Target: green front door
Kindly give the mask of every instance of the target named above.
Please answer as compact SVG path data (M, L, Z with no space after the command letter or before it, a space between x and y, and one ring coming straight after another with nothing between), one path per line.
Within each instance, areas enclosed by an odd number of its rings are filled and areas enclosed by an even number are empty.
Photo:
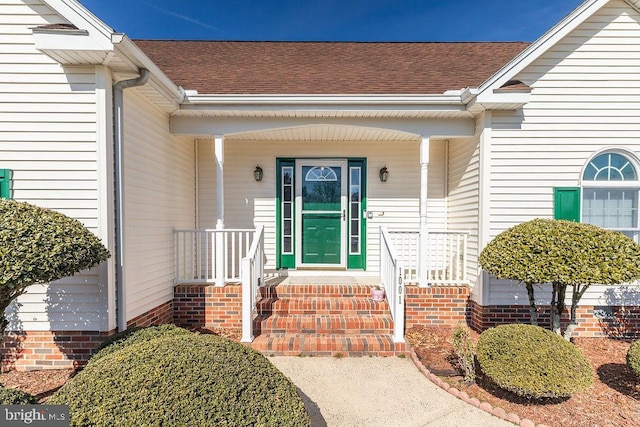
M338 160L299 160L297 164L297 176L301 177L297 181L296 196L300 221L298 223L301 237L298 241L300 258L299 265L304 266L332 266L336 267L345 266L346 257L345 253L346 195L346 170L347 162Z

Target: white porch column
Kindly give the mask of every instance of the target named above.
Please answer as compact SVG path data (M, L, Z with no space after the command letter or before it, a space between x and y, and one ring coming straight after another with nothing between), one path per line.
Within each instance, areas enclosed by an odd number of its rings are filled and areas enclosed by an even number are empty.
M419 210L420 218L420 244L419 283L420 287L427 287L428 285L428 251L428 234L427 211L428 183L428 171L429 157L430 141L429 137L422 136L420 147L420 163L421 167L420 178L420 206Z
M222 230L224 227L224 173L223 169L224 157L224 136L220 135L214 135L214 154L216 166L216 207L217 213L216 228L218 231L215 235L215 248L213 264L215 267L215 282L216 286L224 286L225 280L225 264L224 264L226 248L224 244L224 234Z
M217 215L216 228L220 229L224 228L224 174L223 170L224 156L224 136L220 135L214 135L214 153L216 165L216 182L217 186L216 191L216 201Z

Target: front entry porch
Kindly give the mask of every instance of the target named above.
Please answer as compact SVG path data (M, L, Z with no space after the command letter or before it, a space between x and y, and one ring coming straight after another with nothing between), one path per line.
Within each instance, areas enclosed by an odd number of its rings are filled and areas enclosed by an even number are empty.
M176 230L176 296L174 302L175 323L191 326L242 328L242 340L265 352L276 354L298 354L387 355L404 350L404 331L407 324L419 324L421 318L462 320L467 317L466 300L469 288L466 279L466 233L436 232L429 234L429 251L421 257L418 231L380 229L380 270L376 272L343 272L327 270L277 270L266 271L264 267L264 228L254 230ZM386 299L380 302L371 300L371 287L380 285L385 289ZM418 287L420 274L427 274L431 281L427 287ZM446 299L453 296L457 302L453 305Z

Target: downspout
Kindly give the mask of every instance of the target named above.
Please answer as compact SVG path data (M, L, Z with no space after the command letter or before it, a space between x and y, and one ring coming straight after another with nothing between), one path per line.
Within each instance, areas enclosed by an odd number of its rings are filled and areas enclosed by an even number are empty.
M124 135L124 90L128 88L145 85L149 77L149 70L142 68L138 78L120 81L114 85L114 141L115 173L115 194L116 260L116 315L118 330L122 331L127 329L125 292L124 257L124 163L123 153L124 151L123 145Z

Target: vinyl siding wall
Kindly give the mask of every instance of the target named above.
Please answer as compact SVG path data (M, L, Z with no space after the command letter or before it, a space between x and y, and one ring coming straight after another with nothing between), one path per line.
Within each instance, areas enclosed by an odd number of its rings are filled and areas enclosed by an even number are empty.
M469 231L468 244L468 254L467 273L471 284L476 285L478 273L478 233L479 211L479 164L480 152L479 135L472 138L451 140L448 144L448 195L447 202L448 206L447 223L448 229L452 231Z
M367 211L374 211L374 218L367 220L367 271L378 272L379 246L379 227L419 229L419 194L420 182L419 141L369 142L263 142L225 141L224 161L225 228L251 228L263 224L265 228L265 248L267 259L266 268L275 269L275 230L276 158L341 158L358 157L367 159ZM199 228L215 227L216 205L215 171L213 141L201 139L198 143L199 197ZM431 228L441 230L446 227L445 154L445 141L431 141L430 153L428 213ZM265 170L263 182L254 182L253 171L257 163ZM378 177L380 168L386 165L389 171L388 183L381 183Z
M168 115L155 107L135 89L125 91L124 155L125 159L124 171L125 175L125 262L127 321L171 300L173 296L174 262L175 258L173 229L195 228L195 155L193 139L176 137L170 134Z
M13 170L13 198L56 210L79 220L100 237L102 232L99 204L100 181L97 140L96 71L94 67L63 67L35 49L31 28L62 20L38 0L0 0L0 167ZM31 286L27 293L18 299L19 311L9 310L10 330L40 331L45 330L108 330L106 286L104 265L89 272L56 282L48 286Z
M517 78L532 86L531 100L520 112L494 112L491 148L490 232L491 237L511 226L538 217L553 218L553 187L578 186L582 170L587 161L599 150L616 146L640 155L640 15L622 0L612 1L527 68ZM484 305L523 303L527 301L523 287L493 280ZM605 288L592 287L581 300L584 305L597 305L606 302Z

